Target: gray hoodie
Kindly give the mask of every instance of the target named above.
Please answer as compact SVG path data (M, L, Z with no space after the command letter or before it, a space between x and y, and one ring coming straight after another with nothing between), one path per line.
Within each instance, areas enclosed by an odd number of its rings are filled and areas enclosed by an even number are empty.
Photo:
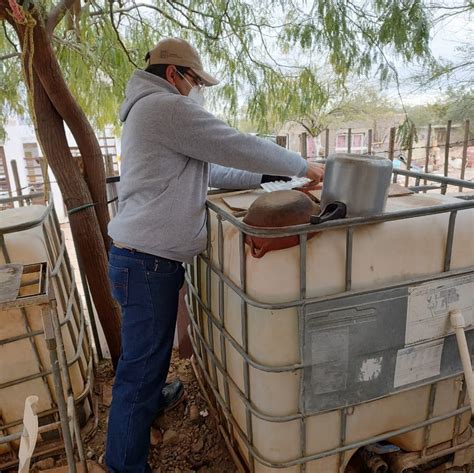
M206 218L205 205L208 186L226 188L250 188L259 186L261 173L286 176L305 176L308 163L297 154L286 150L270 142L233 129L187 97L180 95L175 87L162 78L138 69L129 81L126 91L126 98L120 110L120 118L123 122L121 176L118 188L119 203L118 212L109 225L109 234L114 241L143 252L179 261L188 262L206 248Z

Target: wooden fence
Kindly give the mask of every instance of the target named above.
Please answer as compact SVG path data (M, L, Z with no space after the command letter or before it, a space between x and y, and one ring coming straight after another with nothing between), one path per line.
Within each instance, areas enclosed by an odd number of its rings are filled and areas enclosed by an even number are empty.
M410 132L406 141L405 147L401 147L397 139L397 128L393 127L389 129L383 142L374 143L374 129L361 130L361 128L329 129L324 130L317 138L324 143L317 158L327 158L331 149L340 152L354 153L353 144L354 129L359 134L364 134L364 146L358 149L363 150L363 154L385 156L399 165L401 161L406 169L416 169L426 172L441 172L445 176L457 177L470 180L474 179L474 142L473 133L470 128L470 120L466 120L462 125L453 125L451 120L444 126L435 126L430 124L417 130L413 127ZM301 133L299 137L299 147L300 153L304 158L308 158L308 133ZM346 135L347 146L343 149L337 148L336 143L339 134ZM288 147L288 136L277 136L276 141L280 146ZM458 154L458 158L454 164L450 162L453 148ZM417 133L423 132L421 138L416 142ZM453 139L453 131L455 127L458 137ZM472 174L468 168L472 168Z

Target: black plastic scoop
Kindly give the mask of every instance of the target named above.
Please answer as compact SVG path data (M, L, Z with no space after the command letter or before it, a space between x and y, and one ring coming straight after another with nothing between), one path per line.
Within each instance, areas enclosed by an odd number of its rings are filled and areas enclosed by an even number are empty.
M342 202L336 201L330 204L329 204L323 209L319 215L312 215L310 218L310 224L319 224L324 223L328 221L343 218L346 216L347 210L346 204Z

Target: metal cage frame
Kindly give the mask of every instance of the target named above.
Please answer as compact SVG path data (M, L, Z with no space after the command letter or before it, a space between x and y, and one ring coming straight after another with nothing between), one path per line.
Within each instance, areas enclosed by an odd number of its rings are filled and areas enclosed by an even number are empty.
M464 383L460 391L456 410L443 415L433 416L436 386L440 379L422 384L431 384L430 403L426 420L357 442L346 443L347 416L356 404L342 407L340 436L341 446L315 454L306 454L306 418L316 413L306 413L303 404L303 376L300 377L299 400L299 410L297 414L282 416L265 414L252 405L250 393L249 367L268 372L292 372L303 369L303 347L301 341L306 305L313 303L337 299L350 295L363 295L379 289L389 289L443 279L447 277L474 274L474 266L458 270L451 270L451 259L456 218L458 211L474 208L474 194L458 202L400 211L368 217L355 217L331 221L315 226L311 224L277 228L258 228L247 225L238 219L246 212L230 214L211 201L207 201L207 231L210 236L210 217L213 212L217 219L217 265L213 262L209 237L206 252L196 257L194 265L187 265L186 278L188 288L186 302L190 318L189 332L198 365L227 423L227 432L232 440L235 431L243 442L248 452L250 473L255 470L255 460L268 467L283 468L299 465L303 473L307 462L339 454L339 473L344 471L346 452L424 427L424 446L421 455L426 457L432 424L455 416L455 430L449 451L443 451L443 455L467 448L474 443L472 439L457 445L462 414L471 409L465 405L466 389ZM444 259L444 270L441 274L407 280L362 291L352 291L352 249L354 228L363 225L413 218L449 212L449 218ZM245 235L270 238L299 235L300 267L299 298L285 303L262 303L246 294L246 275ZM272 310L297 308L299 320L300 363L275 367L256 362L249 354L247 326L248 306ZM316 229L320 232L336 229L345 229L346 247L345 272L345 292L329 296L306 298L306 254L308 234ZM274 462L260 454L253 444L252 415L266 421L279 423L300 420L300 457L286 462ZM474 182L423 173L395 169L392 182L396 182L399 175L415 179L415 186L409 188L416 192L438 189L444 194L449 185L474 190ZM233 282L224 272L224 250L223 221L229 221L239 232L240 285ZM242 345L225 329L223 316L224 300L224 286L233 291L239 298L241 304L240 317ZM226 341L234 348L244 361L244 391L240 389L227 372ZM240 427L232 415L229 397L229 385L233 388L245 406L247 435ZM211 312L211 272L218 277L218 317ZM206 269L206 304L200 294L197 276L204 262ZM215 351L214 328L219 332L220 361ZM200 311L206 314L208 341L203 333L204 321L199 319ZM222 377L224 387L223 396L217 386L217 370ZM440 185L430 185L426 182L434 182ZM424 185L419 184L424 179Z
M58 326L56 330L62 340L61 330L66 327L72 342L75 346L75 354L68 360L60 345L58 360L61 372L65 374L66 389L70 389L69 374L69 368L77 362L84 384L84 388L81 393L74 397L74 406L79 407L88 398L91 413L94 414L94 402L92 389L94 374L94 358L90 335L86 322L72 267L66 248L64 234L60 229L53 201L50 200L41 216L25 223L14 225L0 229L0 245L6 264L11 262L5 240L5 235L40 227L45 245L46 254L51 266L48 277L50 281L50 291L54 291L54 299L50 302L54 305L53 313L59 312L58 301L63 310L60 317L56 316ZM47 377L54 374L53 368L47 369L43 366L35 338L41 336L47 337L45 329L39 330L32 330L23 302L17 302L17 307L20 311L24 322L26 334L0 339L0 346L16 342L25 339L29 340L35 356L37 367L36 373L0 384L0 390L15 385L36 379L42 379L49 396L49 400L54 407L46 411L38 413L40 426L39 434L57 429L60 425L60 406L53 400L56 393L51 390ZM22 425L23 418L4 424L0 424L0 432L7 434L0 437L0 443L10 443L17 440L21 437L21 432L14 434L8 434L8 429ZM46 441L44 448L50 453L63 449L62 446L52 446ZM0 200L19 201L24 200L28 202L32 196L25 195ZM6 468L15 465L17 460L1 466ZM43 453L42 448L38 448L36 455ZM77 338L73 326L74 321L78 334ZM83 353L85 364L81 358ZM14 448L10 445L12 453ZM53 422L48 421L52 418Z

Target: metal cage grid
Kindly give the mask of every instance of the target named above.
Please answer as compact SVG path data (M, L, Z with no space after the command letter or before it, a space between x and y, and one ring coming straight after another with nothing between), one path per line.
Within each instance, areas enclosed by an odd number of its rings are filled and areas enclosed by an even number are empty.
M474 274L474 266L458 270L451 270L451 259L457 212L474 208L474 199L459 200L459 202L406 210L370 217L358 217L332 221L317 226L318 233L337 228L345 229L346 250L345 267L345 292L325 297L308 298L306 294L306 254L308 233L315 232L315 226L311 224L270 229L248 226L239 219L245 212L230 215L210 200L207 204L207 231L211 234L211 215L217 219L217 265L212 259L210 237L206 252L196 258L193 266L188 264L186 276L188 291L186 301L191 321L189 329L196 360L208 387L211 391L225 420L228 436L235 441L236 433L245 445L249 472L255 471L255 461L270 468L283 468L298 466L300 471L305 473L307 462L338 454L338 472L342 473L348 460L345 455L351 450L422 428L424 429L424 446L420 456L420 462L427 457L431 426L436 422L455 417L455 430L449 451L444 449L443 454L456 452L472 445L472 439L459 443L461 416L471 408L465 405L466 391L464 384L460 390L456 409L443 415L433 416L435 398L438 381L431 383L428 412L425 420L405 427L355 442L346 443L347 416L355 406L347 406L341 409L340 437L340 447L309 455L306 451L306 420L311 413L305 412L303 401L305 386L301 375L300 380L298 413L284 416L269 415L262 412L252 404L250 393L249 367L266 372L276 373L300 371L304 369L302 336L304 316L307 304L337 299L347 295L364 294L372 291L352 291L352 253L354 228L358 226L444 213L449 213L443 273L429 277L421 277L381 287L391 288L437 280L452 276ZM299 235L300 274L299 299L275 304L259 302L248 295L246 285L246 274L245 235L272 238ZM271 310L296 308L299 319L300 363L283 366L271 366L257 362L248 354L248 306ZM300 456L290 461L276 462L264 457L253 444L252 416L271 422L279 423L297 420L300 424ZM240 286L231 280L224 272L224 252L223 221L227 221L239 231ZM466 181L410 171L393 170L393 182L397 182L398 175L415 178L415 185L411 189L417 192L440 188L444 194L448 185L474 189L474 183ZM224 287L229 289L240 298L241 345L229 332L224 325ZM225 342L230 344L242 358L244 366L244 390L228 375ZM246 432L239 426L232 412L229 397L229 386L235 391L245 407L246 421ZM218 278L218 314L213 314L211 308L211 272ZM205 270L205 291L201 288L200 275ZM215 329L219 335L218 352L214 338ZM223 387L219 386L218 372L223 382ZM425 181L439 183L439 186L429 185ZM419 185L422 178L426 184Z
M74 394L74 404L82 416L82 422L86 421L87 412L92 412L94 404L92 391L93 381L93 358L92 347L73 271L66 248L64 235L60 228L52 200L39 218L21 224L5 227L0 230L0 245L5 262L10 263L10 257L5 240L5 235L40 227L49 264L51 268L49 275L54 296L55 311L58 315L58 331L68 335L75 349L74 353L68 358L63 349L59 347L59 363L62 373L69 373L69 369L75 365L78 366L84 385L82 392ZM41 379L46 389L52 408L38 413L40 427L38 432L42 434L55 429L62 439L61 430L57 428L60 424L59 411L55 395L47 378L53 374L53 369L42 364L38 344L45 335L45 331L32 329L25 307L19 306L26 333L0 340L0 347L25 339L29 340L36 360L36 373L0 384L0 390L36 379ZM22 425L23 420L20 418L13 421L0 424L0 443L8 443L14 459L0 466L6 468L16 464L15 449L12 443L20 438L21 431L9 435L9 430ZM45 441L42 448L39 444L35 453L53 452L64 448L56 442ZM73 391L66 375L66 390ZM13 201L26 198L24 197L9 198Z

